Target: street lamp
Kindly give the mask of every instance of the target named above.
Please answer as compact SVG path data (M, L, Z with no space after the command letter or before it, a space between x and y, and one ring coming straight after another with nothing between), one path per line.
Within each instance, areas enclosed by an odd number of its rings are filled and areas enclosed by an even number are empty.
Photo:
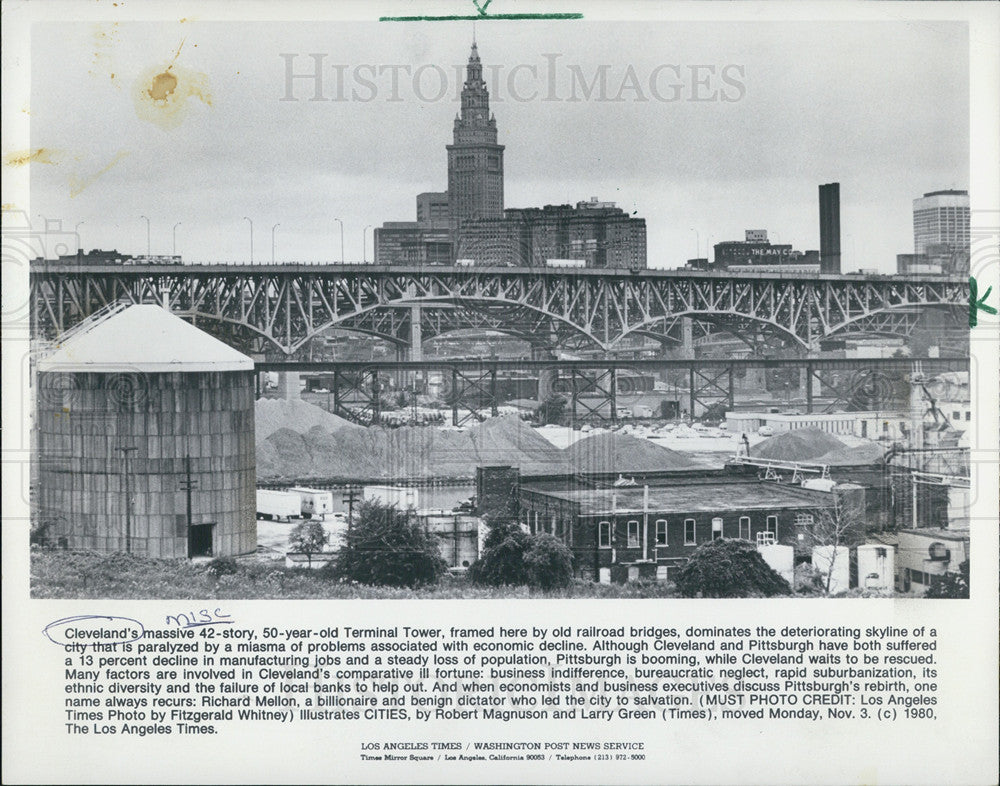
M367 250L367 230L373 226L371 225L366 225L363 231L363 262L367 262L367 258L366 254Z
M690 231L693 231L696 235L696 258L700 256L700 234L697 229L691 227Z
M272 226L272 246L271 250L272 252L271 257L272 265L276 264L275 263L275 236L276 230L280 225L280 223L276 223L276 224Z
M249 222L250 230L250 263L252 266L254 257L253 250L253 223L251 219L247 217L243 218Z
M147 225L147 251L146 260L148 264L151 255L150 230L150 219L144 215L139 217L145 220Z
M343 222L338 218L333 218L340 226L340 233L341 255L341 264L345 264L344 249L344 229Z
M172 251L172 255L176 257L176 233L177 227L181 225L182 222L177 222L173 227L172 237L173 237Z
M85 221L81 221L76 223L74 230L74 234L76 235L77 241L77 250L82 252L82 244L80 240L79 231L79 227L85 223Z

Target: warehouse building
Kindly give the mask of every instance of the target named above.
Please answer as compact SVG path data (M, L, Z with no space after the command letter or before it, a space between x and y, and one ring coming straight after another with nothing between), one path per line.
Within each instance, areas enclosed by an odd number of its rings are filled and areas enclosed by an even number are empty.
M254 408L254 373L252 360L156 305L133 305L96 321L65 339L54 353L38 361L36 422L38 467L36 530L44 541L61 547L171 558L239 555L256 550Z
M718 538L746 539L760 546L777 544L795 546L808 534L820 510L833 508L835 495L796 486L728 477L657 479L656 485L604 488L575 487L563 481L521 482L520 491L520 521L534 533L547 532L562 540L574 555L574 569L579 577L604 582L618 582L646 579L667 580L689 560L698 546Z

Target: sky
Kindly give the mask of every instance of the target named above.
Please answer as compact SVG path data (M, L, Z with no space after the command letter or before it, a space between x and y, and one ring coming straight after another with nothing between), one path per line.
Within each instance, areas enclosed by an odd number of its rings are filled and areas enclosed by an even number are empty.
M884 22L490 22L475 29L505 158L505 203L508 208L571 203L597 196L647 220L649 267L675 268L722 240L742 239L745 229L768 229L771 239L802 250L819 248L818 184L840 182L843 270L895 271L895 254L912 252L912 200L927 191L969 187L968 30L963 22ZM175 252L198 261L249 261L252 231L254 261L339 261L342 222L346 260L372 259L372 225L415 219L415 194L447 188L446 151L473 32L469 22L410 25L351 23L122 22L38 23L32 28L31 148L46 150L30 167L31 215L69 246L110 249L141 255L148 248L157 255ZM323 81L319 93L313 76L318 62Z

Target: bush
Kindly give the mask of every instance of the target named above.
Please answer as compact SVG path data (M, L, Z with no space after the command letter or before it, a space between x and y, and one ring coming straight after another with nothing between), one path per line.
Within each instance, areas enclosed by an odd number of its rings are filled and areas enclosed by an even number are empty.
M490 530L485 540L482 554L469 568L468 577L475 584L490 586L524 585L529 583L529 577L524 558L531 544L531 537L514 522L498 522L490 526Z
M689 561L679 572L676 579L677 590L685 597L767 597L791 594L791 589L786 580L770 568L750 542L742 540L718 539L700 546Z
M573 579L572 554L562 542L548 534L540 534L530 539L530 547L524 554L523 560L529 583L533 587L549 590L569 586Z
M206 569L206 571L216 577L224 575L236 574L238 571L238 565L235 559L228 557L221 557L211 560Z
M417 523L410 521L409 516L394 506L385 506L376 501L365 501L360 504L355 522L345 537L345 543L334 560L324 570L342 580L354 581L362 584L412 588L434 583L446 572L447 566L439 553L436 541L428 536Z
M938 581L932 583L925 593L924 597L934 599L966 599L970 597L970 564L968 559L960 564L958 573L947 573Z
M468 578L475 584L495 587L517 585L525 585L546 590L568 587L573 579L571 553L561 541L549 534L529 535L514 522L500 522L493 525L485 541L482 555L469 569Z

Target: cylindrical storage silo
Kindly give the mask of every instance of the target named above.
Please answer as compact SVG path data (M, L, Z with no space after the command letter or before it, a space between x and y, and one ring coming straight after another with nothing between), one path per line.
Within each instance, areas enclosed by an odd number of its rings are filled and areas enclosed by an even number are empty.
M37 406L38 512L46 541L70 548L112 552L121 551L153 557L232 556L256 550L253 360L156 305L134 305L72 336L54 353L38 362Z

